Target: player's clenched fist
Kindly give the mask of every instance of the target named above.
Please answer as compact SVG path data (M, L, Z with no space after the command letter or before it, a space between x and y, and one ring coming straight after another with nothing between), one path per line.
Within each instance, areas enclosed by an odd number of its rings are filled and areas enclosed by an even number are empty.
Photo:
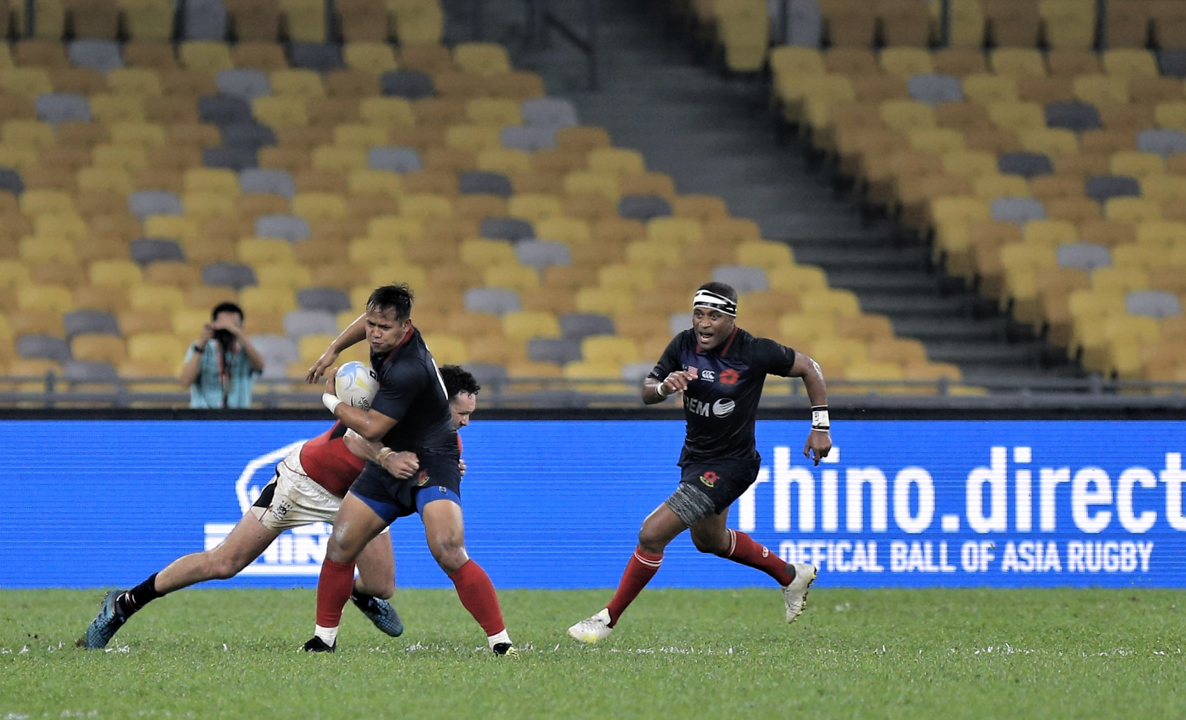
M663 395L668 395L677 392L682 392L687 389L689 383L697 379L696 373L688 370L673 371L661 384L663 387Z

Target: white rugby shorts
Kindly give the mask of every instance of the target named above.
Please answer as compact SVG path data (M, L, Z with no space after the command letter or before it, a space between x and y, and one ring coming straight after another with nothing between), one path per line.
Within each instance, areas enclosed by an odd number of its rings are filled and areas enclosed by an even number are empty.
M302 443L277 465L276 476L262 491L259 499L251 508L252 514L267 528L278 532L319 522L333 524L343 499L334 495L308 476L301 463Z

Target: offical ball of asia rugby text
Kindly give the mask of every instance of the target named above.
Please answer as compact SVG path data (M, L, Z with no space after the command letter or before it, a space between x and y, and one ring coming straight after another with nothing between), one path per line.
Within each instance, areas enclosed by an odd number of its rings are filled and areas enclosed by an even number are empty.
M352 361L344 364L339 368L335 377L335 394L341 400L353 406L364 410L368 409L379 387L377 376L371 368L358 361Z

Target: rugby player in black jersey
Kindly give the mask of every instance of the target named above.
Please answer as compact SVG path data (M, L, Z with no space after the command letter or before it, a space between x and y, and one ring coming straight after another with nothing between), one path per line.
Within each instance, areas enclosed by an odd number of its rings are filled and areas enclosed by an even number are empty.
M676 393L682 393L686 422L686 438L680 458L681 480L675 492L646 518L639 533L638 545L609 604L597 614L570 627L567 633L577 641L592 644L608 637L625 610L659 569L666 546L689 527L695 548L766 572L782 586L787 622L793 622L802 611L818 569L807 563L787 563L744 533L727 528L728 507L756 481L761 462L755 443L755 418L766 375L802 378L812 406L812 425L803 452L817 464L831 449L826 387L821 370L814 360L774 341L754 336L736 326L737 292L725 283L710 282L697 289L693 301L693 327L675 336L642 386L642 400L653 405Z
M369 409L355 408L334 396L332 375L322 402L340 421L364 439L381 445L346 494L334 524L318 583L316 634L303 646L306 651L333 652L342 610L350 596L356 559L368 542L397 518L419 513L432 557L453 582L462 603L486 631L489 647L497 655L518 655L508 636L495 591L487 573L466 554L460 494L460 449L444 381L431 354L411 320L413 297L408 285L390 285L376 289L368 300L366 313L340 334L308 373L308 382L317 382L334 363L341 351L366 338L370 346L372 366L379 378L380 387Z

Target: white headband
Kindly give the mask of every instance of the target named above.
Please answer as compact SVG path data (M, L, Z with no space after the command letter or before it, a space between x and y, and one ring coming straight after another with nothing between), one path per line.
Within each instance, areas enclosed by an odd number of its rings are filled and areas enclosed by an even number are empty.
M737 312L737 306L735 302L724 296L700 288L696 293L693 300L693 308L698 307L718 311L736 318Z

